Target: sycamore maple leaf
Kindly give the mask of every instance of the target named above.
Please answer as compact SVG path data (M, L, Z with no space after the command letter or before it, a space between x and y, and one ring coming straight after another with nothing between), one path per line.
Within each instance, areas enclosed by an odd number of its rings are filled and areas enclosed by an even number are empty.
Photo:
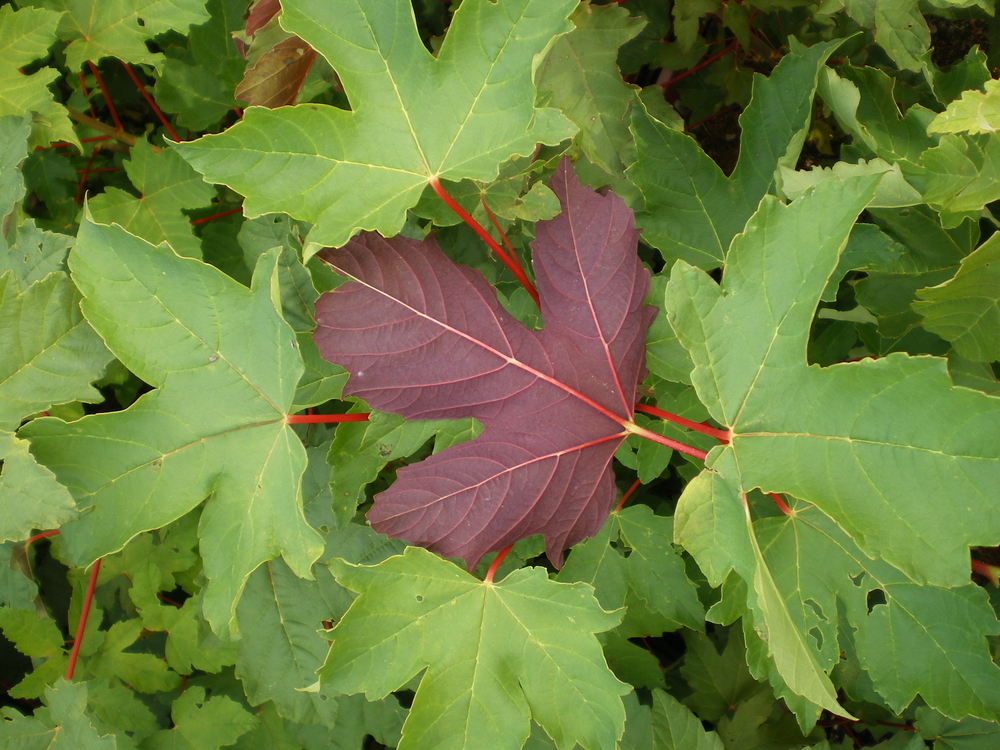
M349 281L318 300L316 341L322 355L351 372L344 394L361 397L376 409L397 413L408 419L477 418L486 428L476 440L447 449L400 471L396 483L377 497L368 519L377 531L425 546L445 556L463 558L472 566L486 553L533 534L544 533L548 557L559 566L564 548L599 531L615 495L610 459L628 432L646 433L631 422L637 382L642 378L645 335L656 309L643 306L650 280L636 253L637 237L632 214L616 195L601 196L580 185L565 159L549 182L564 210L555 220L537 223L533 260L545 329L531 332L499 306L493 289L479 272L452 263L429 237L425 242L366 234L320 256Z
M340 246L361 229L376 230L389 237L398 233L404 224L406 211L417 203L423 190L436 179L495 181L499 165L515 154L529 155L539 142L554 144L572 136L577 129L556 109L536 107L532 76L533 60L545 51L555 37L572 29L567 19L577 3L573 0L471 0L460 5L436 57L425 48L417 31L413 10L408 0L288 0L282 3L281 26L305 41L333 66L351 103L352 111L315 103L276 109L248 108L242 121L223 133L178 146L178 150L209 182L226 184L246 196L244 211L249 218L279 211L313 224L308 240L323 245Z

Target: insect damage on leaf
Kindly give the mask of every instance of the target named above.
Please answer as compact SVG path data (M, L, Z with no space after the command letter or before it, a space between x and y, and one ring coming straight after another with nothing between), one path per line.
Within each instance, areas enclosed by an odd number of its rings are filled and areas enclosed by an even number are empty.
M565 548L599 531L615 495L610 460L624 437L632 414L637 383L643 378L644 337L656 309L643 306L650 277L636 254L637 238L631 211L615 195L602 196L580 185L565 159L549 182L564 210L555 220L537 223L533 260L545 329L531 332L507 314L480 273L452 263L429 237L424 242L366 234L320 256L349 281L318 300L316 341L322 355L352 373L343 393L365 399L372 407L414 419L476 418L486 426L477 439L448 449L399 471L397 481L377 498L368 518L378 531L475 564L486 553L533 534L544 533L548 557L559 566Z

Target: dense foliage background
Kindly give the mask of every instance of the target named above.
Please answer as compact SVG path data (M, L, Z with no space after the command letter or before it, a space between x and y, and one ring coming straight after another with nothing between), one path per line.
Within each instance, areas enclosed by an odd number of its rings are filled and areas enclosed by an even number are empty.
M603 6L564 0L239 0L39 0L0 4L0 667L0 748L541 748L727 750L870 747L992 749L1000 743L998 580L1000 576L1000 93L993 0L635 0ZM450 320L477 347L488 323L523 343L507 364L537 363L574 401L569 419L550 396L516 407L513 376L484 381L475 412L428 383L470 368L480 354L425 348L437 337L377 306L404 300L417 320ZM462 479L438 469L455 455L502 463L501 449L535 439L517 426L537 408L531 435L556 444L560 429L608 450L600 461L579 447L531 448L560 469L483 493L423 524L403 523L418 491L436 498ZM625 414L601 405L598 368L608 366ZM573 295L595 308L596 331L579 329ZM597 511L586 524L559 515L574 502ZM602 366L587 347L606 338L610 354ZM581 261L560 277L561 256Z

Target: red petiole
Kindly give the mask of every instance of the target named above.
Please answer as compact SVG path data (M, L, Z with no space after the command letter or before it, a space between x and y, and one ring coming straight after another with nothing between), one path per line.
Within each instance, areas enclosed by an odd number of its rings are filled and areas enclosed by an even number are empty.
M635 411L660 418L677 424L697 432L713 437L723 444L728 444L730 441L730 432L717 429L705 424L692 421L655 407L643 404L636 404Z
M353 413L351 414L317 414L295 415L288 415L285 420L287 424L306 424L329 423L356 422L369 421L369 413Z
M536 290L522 268L489 234L481 225L458 204L445 190L436 177L429 179L429 184L438 196L489 246L527 291L534 301L540 308L540 300Z

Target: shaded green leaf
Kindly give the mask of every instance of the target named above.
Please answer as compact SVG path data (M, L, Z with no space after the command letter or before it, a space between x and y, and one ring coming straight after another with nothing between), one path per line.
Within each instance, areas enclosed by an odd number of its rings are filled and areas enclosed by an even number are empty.
M618 48L638 34L645 24L642 19L630 17L627 11L614 5L593 5L583 2L570 18L575 26L574 30L556 40L536 74L536 83L541 101L562 111L579 129L578 141L590 160L613 176L622 177L624 168L620 154L629 137L626 115L636 90L623 82L616 63Z
M961 261L959 269L955 276L943 284L917 291L918 300L912 308L924 318L924 327L950 341L960 356L973 361L992 362L1000 359L1000 236L994 235Z
M659 249L668 263L679 257L705 270L721 265L733 237L741 231L762 197L775 189L778 166L794 167L809 124L812 98L823 63L841 42L837 40L787 54L768 78L755 75L752 101L740 118L742 133L740 158L731 176L727 177L690 136L653 119L638 103L633 110L631 129L636 141L637 160L625 173L645 197L645 210L636 213L637 225L643 229L643 241Z

